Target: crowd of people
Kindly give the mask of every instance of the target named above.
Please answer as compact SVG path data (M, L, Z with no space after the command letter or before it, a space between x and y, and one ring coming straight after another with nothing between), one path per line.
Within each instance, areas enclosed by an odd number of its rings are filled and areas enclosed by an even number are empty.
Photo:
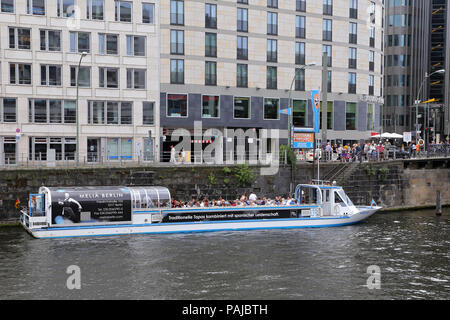
M203 197L203 199L194 198L190 201L184 201L172 199L171 207L174 208L211 207L221 207L244 206L274 205L293 205L297 204L297 200L288 196L286 197L277 196L273 199L265 197L257 197L255 193L251 193L248 197L246 191L242 196L234 200L225 200L221 197L214 199L210 200L206 197Z
M424 149L424 144L415 143L415 141L404 143L398 146L394 145L387 139L376 142L374 141L368 141L361 145L361 143L347 144L332 144L329 142L320 150L316 150L316 157L320 156L321 160L329 161L333 160L342 162L363 161L382 161L394 157L394 148L398 157L403 157L413 158L424 154L428 151ZM439 144L430 144L429 149L433 154L440 153L450 153L450 144L442 142Z

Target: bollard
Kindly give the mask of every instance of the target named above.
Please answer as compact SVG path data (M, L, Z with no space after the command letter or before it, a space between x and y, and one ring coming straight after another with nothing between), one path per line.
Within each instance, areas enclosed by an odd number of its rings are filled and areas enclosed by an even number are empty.
M439 216L442 214L442 210L441 199L440 190L437 190L436 193L436 215Z

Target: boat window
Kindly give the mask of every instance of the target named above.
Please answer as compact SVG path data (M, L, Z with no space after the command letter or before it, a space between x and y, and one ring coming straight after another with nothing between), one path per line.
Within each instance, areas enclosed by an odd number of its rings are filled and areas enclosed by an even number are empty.
M337 203L341 205L342 206L346 206L346 202L343 199L342 194L343 192L341 193L342 190L338 190L340 191L335 192L335 203ZM345 198L345 193L343 195Z
M325 202L329 202L330 200L330 190L324 189L323 190L323 201Z
M134 199L133 204L133 208L139 209L142 208L149 208L170 207L170 193L168 189L163 187L136 187L130 188Z
M30 216L45 216L45 209L44 211L45 205L45 196L42 194L30 194L29 199L29 212Z
M318 194L319 194L316 188L309 188L305 187L300 189L300 193L301 201L302 204L317 204L318 202Z
M340 195L345 201L348 206L354 206L354 205L350 199L343 190L340 190L338 191Z

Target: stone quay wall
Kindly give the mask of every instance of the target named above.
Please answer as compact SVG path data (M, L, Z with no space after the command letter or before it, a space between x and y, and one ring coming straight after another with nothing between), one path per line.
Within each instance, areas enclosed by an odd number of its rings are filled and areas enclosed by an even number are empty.
M19 210L15 208L15 203L18 198L22 207L27 205L28 194L37 193L40 186L106 186L155 185L168 187L173 199L189 200L193 197L207 197L211 200L221 196L225 199L236 199L245 191L253 191L259 196L275 197L277 195L286 196L290 191L291 171L290 165L281 165L275 175L261 175L261 167L252 166L238 170L239 166L208 166L204 165L160 166L127 168L121 167L86 168L11 169L0 170L0 221L17 221L19 217ZM415 160L403 160L382 162L345 164L337 163L321 163L319 167L320 177L335 180L338 185L342 185L350 198L356 204L369 205L372 199L386 209L410 208L436 205L436 190L441 191L441 204L450 205L450 176L449 159ZM295 166L292 177L295 185L299 183L307 183L317 178L317 167L309 163L302 163Z

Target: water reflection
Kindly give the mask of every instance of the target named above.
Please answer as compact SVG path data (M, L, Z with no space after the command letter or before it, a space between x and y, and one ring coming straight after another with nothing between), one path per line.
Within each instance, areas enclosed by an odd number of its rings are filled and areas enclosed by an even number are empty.
M365 299L450 299L449 247L450 243L450 211L447 207L441 217L436 217L433 210L376 214L363 223L346 227L330 228L223 232L188 234L154 235L34 240L20 228L0 228L0 299ZM72 264L81 268L81 290L68 290L66 286L66 268ZM367 269L371 265L378 265L381 271L381 290L370 290L366 287Z

